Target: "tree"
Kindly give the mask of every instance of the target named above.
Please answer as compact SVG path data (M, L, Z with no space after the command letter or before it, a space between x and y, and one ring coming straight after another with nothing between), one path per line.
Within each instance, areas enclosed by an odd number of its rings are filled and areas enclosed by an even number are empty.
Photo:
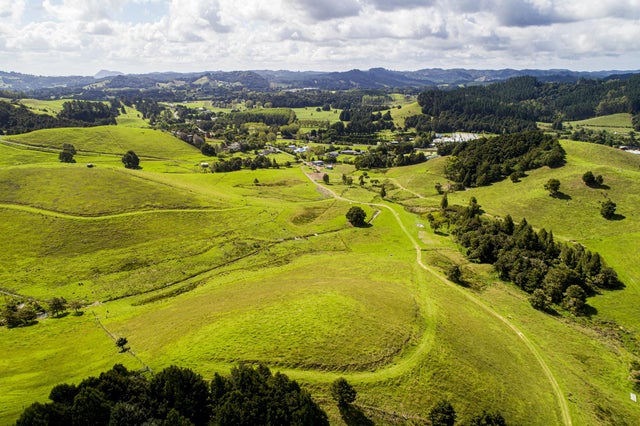
M433 426L453 426L455 422L456 418L456 414L454 409L450 402L446 400L441 400L430 410L428 416Z
M59 154L59 159L61 162L68 163L73 163L75 162L74 158L73 158L76 153L76 149L73 145L68 143L64 143L62 151Z
M341 377L337 379L331 384L330 391L331 395L338 405L342 406L351 404L355 401L357 394L356 390L347 382L347 380Z
M366 214L362 208L357 206L352 206L346 214L347 219L352 225L357 227L365 225Z
M552 178L547 181L544 186L544 189L550 192L551 195L554 196L558 194L560 187L561 183L558 179L554 179Z
M506 421L500 412L490 413L483 410L482 414L474 416L471 420L469 424L471 426L505 426L507 425Z
M439 182L438 181L435 185L435 188L438 194L442 194L443 192L443 188L441 183Z
M605 200L607 201L601 203L601 207L600 212L602 216L606 219L610 220L614 218L617 205L612 201L609 199Z
M120 352L124 352L127 350L126 347L128 340L126 337L119 337L116 341L116 345L120 350Z
M588 186L594 186L596 182L596 179L594 175L591 171L588 171L584 173L582 177L583 182Z
M572 312L572 313L577 314L583 313L586 302L586 294L584 290L578 285L570 285L564 294L563 303L564 307Z
M122 157L122 162L126 168L131 169L135 169L139 168L139 165L140 161L138 157L135 153L134 151L130 150Z
M380 192L380 197L384 199L387 195L387 193L384 185L382 185Z
M65 312L67 308L67 302L64 298L60 297L53 297L49 302L49 309L51 313L54 317L59 315L60 314Z
M536 288L533 292L529 299L531 306L535 309L542 311L546 311L549 307L550 299L541 288Z
M453 282L459 284L463 283L462 282L462 273L461 269L459 265L453 265L447 270L446 274L448 279Z
M328 174L324 173L322 177L323 181L325 184L329 184L329 182L330 178Z
M71 308L74 312L75 315L79 315L83 314L79 311L83 308L83 304L82 302L77 300L73 300L68 303L69 308Z
M176 366L171 366L166 368L152 378L150 382L150 395L155 399L156 411L162 418L167 417L171 409L175 409L178 413L191 421L195 425L208 425L211 414L211 401L208 384L200 375L187 368L183 368Z

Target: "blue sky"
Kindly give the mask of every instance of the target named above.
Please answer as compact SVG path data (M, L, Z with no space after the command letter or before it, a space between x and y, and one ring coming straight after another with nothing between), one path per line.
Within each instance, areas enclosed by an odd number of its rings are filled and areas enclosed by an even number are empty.
M245 70L250 69L333 70L379 67L400 70L414 70L424 68L566 68L576 70L639 70L640 63L640 0L267 0L0 0L0 70L43 75L92 75L104 68L129 73L165 71Z

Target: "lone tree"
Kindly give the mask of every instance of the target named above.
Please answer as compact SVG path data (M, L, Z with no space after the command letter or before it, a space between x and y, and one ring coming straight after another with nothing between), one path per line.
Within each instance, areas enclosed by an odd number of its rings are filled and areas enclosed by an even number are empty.
M450 402L446 400L441 400L430 410L428 416L433 426L453 426L455 422L456 418L456 414L454 409Z
M323 173L322 179L325 184L329 184L330 179L329 175L325 173L324 175Z
M550 192L550 195L554 196L558 194L559 192L560 187L561 183L558 179L549 179L545 185L544 184L544 189Z
M140 161L138 157L135 153L134 151L130 150L122 157L122 162L126 168L131 169L135 169L139 168L139 165Z
M383 184L380 191L380 196L381 198L385 198L387 195L386 189L385 188Z
M347 220L354 226L359 227L365 225L366 214L362 208L357 206L352 206L346 214Z
M356 398L357 394L356 390L347 382L347 380L341 377L337 379L331 384L330 391L331 395L338 404L338 405L342 406L350 404L354 402Z
M605 202L601 203L601 207L600 212L603 217L610 220L614 218L617 205L612 201L608 199Z
M60 297L53 297L49 302L49 309L52 315L52 316L56 317L60 314L65 312L67 308L67 302L64 298Z
M68 163L75 163L74 156L76 154L76 150L74 146L73 145L68 143L64 143L62 151L59 154L59 159L61 162Z
M116 341L116 345L120 350L120 352L124 352L127 350L126 346L128 342L127 338L125 337L119 337Z

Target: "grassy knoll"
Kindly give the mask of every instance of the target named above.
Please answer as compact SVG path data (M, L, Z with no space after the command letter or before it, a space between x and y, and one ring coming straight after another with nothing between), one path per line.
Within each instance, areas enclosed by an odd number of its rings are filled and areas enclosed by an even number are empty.
M14 166L38 163L55 163L59 162L57 155L53 155L50 153L36 151L28 149L24 149L18 146L13 146L0 143L0 167Z
M60 149L64 143L72 143L78 151L83 151L121 155L130 150L135 151L138 156L142 156L162 158L179 159L185 156L192 156L199 152L196 148L181 141L171 135L156 130L115 126L99 126L101 127L82 128L45 129L24 134L11 136L7 140L38 147L47 147Z

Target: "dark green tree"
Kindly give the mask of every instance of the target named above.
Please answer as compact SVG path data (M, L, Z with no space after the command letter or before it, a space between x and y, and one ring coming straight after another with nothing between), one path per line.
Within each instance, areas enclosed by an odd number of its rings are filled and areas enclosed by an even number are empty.
M454 409L450 402L446 400L440 400L435 406L430 409L428 416L430 421L433 426L453 426L457 417Z
M126 168L131 169L135 169L139 168L139 165L140 161L138 157L134 151L130 150L122 157L122 162Z
M68 163L75 163L74 156L76 154L76 150L73 145L68 143L64 143L62 151L59 154L59 159L61 162Z
M128 343L128 339L125 337L119 337L116 341L116 345L120 350L121 352L125 352L126 350L126 346Z
M380 197L384 199L385 197L386 199L387 193L384 185L382 185L380 192Z
M550 192L550 193L553 197L559 193L560 186L561 184L559 180L557 179L552 178L547 181L544 186L544 189Z
M150 395L155 401L155 411L161 419L167 417L171 409L175 409L180 415L188 419L195 425L208 425L211 414L211 402L208 385L202 377L189 369L175 366L171 366L166 368L152 378L150 382Z
M617 207L616 203L615 203L609 199L605 200L607 201L601 203L601 207L600 212L602 216L606 219L610 220L614 218L616 213L616 207Z
M459 284L463 283L462 282L462 271L459 265L454 265L447 269L447 270L446 274L448 279L453 282Z
M563 296L563 306L570 311L575 314L579 314L583 313L586 303L586 292L578 285L572 285L568 287Z
M346 214L347 220L354 226L359 227L365 225L366 214L362 208L357 206L352 206Z
M50 300L48 304L49 306L49 310L52 316L56 317L60 314L65 312L67 308L67 301L62 297L55 297Z
M588 186L594 186L596 182L596 179L594 175L591 171L588 171L584 173L582 177L583 182Z
M538 310L545 311L549 308L550 299L541 288L536 288L533 292L529 298L530 303L533 308Z
M330 179L329 175L325 173L322 177L323 181L325 184L329 184Z
M330 391L331 395L338 405L348 405L354 402L356 398L357 394L356 390L347 382L347 380L341 377L337 379L331 384Z
M507 426L506 420L504 418L501 413L497 412L491 413L484 411L483 410L482 414L476 415L472 418L469 424L471 426Z

